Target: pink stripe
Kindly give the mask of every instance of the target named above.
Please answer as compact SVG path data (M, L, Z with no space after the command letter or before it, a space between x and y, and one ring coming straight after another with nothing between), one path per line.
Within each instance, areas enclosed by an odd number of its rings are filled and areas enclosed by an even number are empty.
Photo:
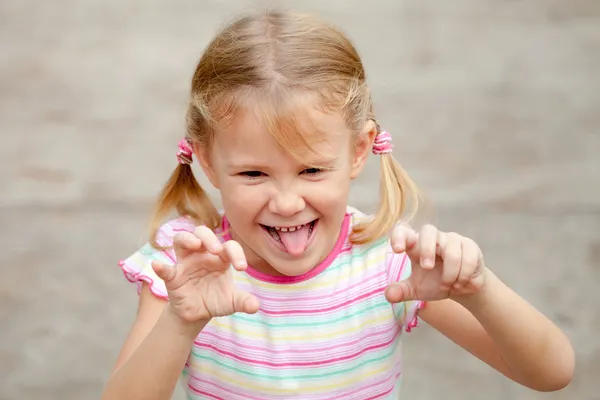
M331 294L327 297L322 297L320 301L309 301L305 299L299 294L295 303L290 303L280 304L277 300L273 299L266 300L259 297L261 305L261 313L270 314L268 313L291 309L298 310L308 310L312 311L319 310L323 310L336 305L350 298L361 296L373 290L380 289L384 290L387 285L386 283L387 279L384 275L381 279L364 281L364 287L357 286L350 288L347 293L339 293L336 295ZM251 289L240 284L240 288L252 293ZM323 316L332 317L335 311L323 314ZM293 298L293 294L291 293L288 295ZM340 286L344 286L342 283Z
M378 344L367 346L356 352L342 357L330 357L325 360L316 361L292 362L281 362L281 363L266 361L244 357L237 355L232 352L222 350L213 345L204 343L198 344L198 347L209 349L219 354L230 358L231 359L241 361L251 365L258 365L266 367L281 367L285 368L290 367L305 367L324 366L354 359L370 351L375 351L390 346L395 340L397 336L391 337L391 339Z
M397 275L394 275L394 279L393 282L399 282L402 276L402 273L407 263L408 257L406 253L403 253L403 255L399 260L399 256L394 256L393 258L395 267L396 266L398 266L397 271ZM396 268L394 268L393 272L395 273L396 272Z
M312 314L317 315L343 308L373 296L381 294L385 291L385 287L379 287L375 289L345 302L336 304L335 306L331 306L326 308L310 309L304 309L286 310L276 311L274 310L268 311L261 307L261 313L267 315L292 315L303 314L307 315Z
M197 347L206 344L204 340L208 341L208 338L214 339L216 344L224 342L233 345L236 350L251 350L260 353L269 353L275 355L280 353L286 355L311 353L333 351L339 351L344 348L354 346L364 340L365 337L378 337L390 333L389 329L399 330L399 326L394 323L391 326L387 325L368 328L362 331L354 338L350 340L336 342L335 344L316 348L316 344L308 342L303 348L301 343L294 343L294 347L290 348L287 344L282 348L278 348L272 345L268 346L264 346L252 345L247 339L229 335L217 331L213 328L209 327L204 328L194 343ZM242 339L243 347L239 349L240 343ZM395 336L397 332L392 333Z
M171 260L173 263L173 265L176 264L176 257L173 255L172 255L170 250L161 250L161 253Z
M388 388L383 393L379 393L367 399L377 399L387 395L393 391L396 385L395 384L401 376L400 372L391 375L389 374L384 378L366 385L361 384L358 388L336 390L334 393L327 393L327 397L333 399L346 399L350 396L355 395L359 393L363 396L374 389L386 385L392 385ZM227 399L231 399L231 395L238 397L245 400L265 400L266 396L256 397L259 393L250 393L246 390L242 393L237 391L230 385L218 384L214 382L198 376L192 376L193 383L189 382L188 387L196 393L207 395L207 387L200 389L201 385L212 387L216 389L215 391L224 397L227 392ZM316 394L307 394L303 395L302 399L322 398L324 394ZM215 395L208 394L212 398L221 399ZM398 369L399 365L395 365L394 370Z
M196 387L201 387L202 384L215 388L217 392L221 392L223 395L228 394L227 399L231 400L231 395L236 396L236 398L247 400L264 400L264 397L256 397L249 394L246 390L242 393L236 391L230 388L231 385L224 386L223 384L218 384L212 381L202 378L198 376L192 376L193 382L188 383L188 387L195 392L200 394L205 393Z
M405 267L408 265L409 261L409 259L406 253L404 253L401 262L401 264L398 277L397 279L400 280L404 271Z
M395 387L394 383L398 380L402 373L396 373L395 375L387 377L381 380L353 390L348 392L343 392L343 394L338 394L335 398L341 399L345 399L352 395L369 390L382 385L391 380L392 387L386 391L384 395L389 394Z
M212 399L221 400L226 400L225 398L219 397L207 392L197 389L190 385L188 385L189 390L190 389L195 393L199 395L207 397Z
M393 386L384 392L374 396L370 397L364 400L373 400L382 398L386 396L392 392L394 388Z
M172 228L172 231L178 233L182 232L186 232L190 233L194 232L194 228L188 229L187 227L185 228Z
M329 291L328 289L322 290L322 294L310 296L297 297L298 294L293 292L282 292L280 296L274 296L264 295L257 293L253 294L260 300L267 301L272 301L276 303L289 303L287 302L296 303L306 301L316 301L324 299L330 299L334 296L342 294L347 294L348 291L361 286L370 281L387 275L384 270L374 268L372 274L366 276L360 276L356 277L356 282L349 285L346 285L333 291ZM316 306L311 303L312 308Z

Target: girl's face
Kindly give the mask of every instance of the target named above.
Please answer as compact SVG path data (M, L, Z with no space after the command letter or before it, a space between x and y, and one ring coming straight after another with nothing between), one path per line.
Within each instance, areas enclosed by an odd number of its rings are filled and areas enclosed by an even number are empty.
M313 111L306 114L312 123L327 133L325 139L312 146L321 157L312 161L310 155L300 162L279 146L253 112L239 112L227 128L217 133L209 155L201 149L196 152L205 172L213 184L220 190L225 214L230 224L232 237L244 248L248 263L265 274L295 276L306 273L327 257L336 242L345 215L351 180L357 176L362 169L376 133L374 127L370 124L355 142L341 115Z

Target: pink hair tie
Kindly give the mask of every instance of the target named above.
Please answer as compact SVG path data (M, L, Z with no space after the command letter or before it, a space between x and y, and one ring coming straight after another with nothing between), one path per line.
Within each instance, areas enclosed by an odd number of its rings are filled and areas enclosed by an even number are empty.
M390 133L386 131L382 131L377 134L374 142L372 150L373 154L378 155L390 153L392 152L393 145L392 144L392 137Z
M192 162L193 151L190 142L186 137L180 140L178 146L177 157L179 164L191 164Z

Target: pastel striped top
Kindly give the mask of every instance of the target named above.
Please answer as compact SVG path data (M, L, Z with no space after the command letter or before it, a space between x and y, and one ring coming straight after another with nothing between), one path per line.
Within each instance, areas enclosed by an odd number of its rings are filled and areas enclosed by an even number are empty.
M401 379L401 335L417 324L417 310L423 306L423 302L415 301L390 305L383 295L388 283L404 279L410 275L410 262L406 254L393 254L387 237L365 245L352 245L348 240L351 226L366 216L349 207L339 237L331 254L319 265L304 275L296 277L275 277L265 275L249 267L245 272L234 271L234 284L255 295L260 300L260 309L255 315L239 314L213 319L197 336L181 377L188 399L262 400L267 399L398 399ZM163 282L153 272L149 262L154 259L170 263L175 263L174 251L157 251L148 244L120 263L126 277L140 288L143 281L148 282L154 295L167 299L167 293ZM175 234L180 231L192 231L195 227L188 219L180 218L165 223L158 234L161 245L170 245Z

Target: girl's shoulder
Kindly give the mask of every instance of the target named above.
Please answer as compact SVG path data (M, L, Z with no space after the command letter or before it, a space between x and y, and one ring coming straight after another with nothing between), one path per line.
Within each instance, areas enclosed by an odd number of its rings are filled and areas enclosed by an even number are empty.
M405 279L411 274L411 263L406 253L398 253L394 252L391 245L391 241L389 236L385 236L373 241L358 245L353 245L354 253L360 255L366 260L378 259L387 272L390 282L394 282L400 280ZM372 217L372 215L367 214L354 207L348 206L347 212L351 217L351 226L357 225L366 221Z
M152 261L158 261L167 265L174 265L176 262L176 257L173 247L172 249L174 239L177 234L183 232L193 232L198 225L193 219L185 216L181 216L167 221L162 224L156 233L155 241L158 246L153 246L149 240L142 245L134 252L125 258L119 261L119 265L123 273L128 280L137 284L138 293L141 289L142 282L147 282L153 294L161 298L167 299L167 292L163 281L157 276L152 267ZM214 233L220 233L221 229L219 227Z

